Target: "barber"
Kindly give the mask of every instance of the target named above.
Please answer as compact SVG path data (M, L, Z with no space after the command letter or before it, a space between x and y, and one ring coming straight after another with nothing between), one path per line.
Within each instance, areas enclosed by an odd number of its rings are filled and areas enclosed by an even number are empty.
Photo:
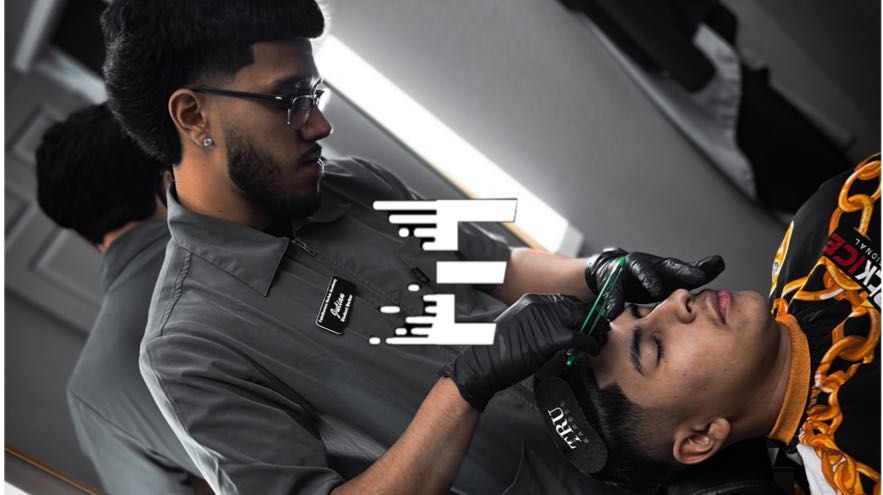
M403 315L423 312L419 296L439 292L430 277L439 260L508 261L505 282L489 294L485 287L453 286L459 321L490 321L525 293L565 293L589 301L593 294L585 278L586 260L510 247L474 225L460 224L458 252L424 252L414 237L402 238L372 202L416 200L410 188L385 168L362 159L323 160L319 143L333 131L318 102L324 91L310 40L325 31L324 15L312 0L229 0L218 4L189 0L114 0L102 16L107 52L104 73L111 107L129 134L146 150L174 166L174 183L168 193L170 241L151 305L140 356L141 371L150 392L205 479L217 493L325 493L344 488L367 469L400 437L436 380L436 371L460 351L445 345L372 346L373 338L405 324ZM522 444L548 444L528 386L507 389L488 407L453 489L476 493L498 493L511 478ZM353 309L329 325L323 301L349 296ZM386 314L378 307L402 307L401 314ZM411 463L402 458L395 471L409 471ZM386 492L383 476L372 488Z

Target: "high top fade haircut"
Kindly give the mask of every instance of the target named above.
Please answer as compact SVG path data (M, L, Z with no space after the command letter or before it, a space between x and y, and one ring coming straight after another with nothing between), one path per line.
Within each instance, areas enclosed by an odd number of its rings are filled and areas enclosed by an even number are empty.
M648 494L657 493L662 486L676 478L687 468L672 457L670 446L657 456L649 454L650 447L645 440L649 429L655 425L654 418L668 416L667 411L644 408L628 399L616 383L603 389L598 385L592 369L588 362L582 360L566 378L580 405L586 413L587 420L606 444L608 455L605 467L593 476L609 484L626 489L629 493Z
M182 157L180 139L168 111L168 100L172 93L182 87L230 81L241 68L254 62L252 45L259 42L275 42L317 38L323 33L325 25L324 15L315 0L114 0L102 14L101 22L106 48L106 57L103 69L110 107L125 129L149 154L170 165L178 163Z
M46 215L61 227L72 229L94 244L101 244L105 235L131 222L143 220L155 212L157 194L161 185L161 174L165 166L148 155L125 134L105 104L86 108L71 114L65 121L52 125L44 135L36 154L38 187L37 202Z

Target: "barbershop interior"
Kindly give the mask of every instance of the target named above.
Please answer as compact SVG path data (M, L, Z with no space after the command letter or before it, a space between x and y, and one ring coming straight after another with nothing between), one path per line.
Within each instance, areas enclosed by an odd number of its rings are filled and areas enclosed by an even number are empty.
M423 0L213 1L79 0L11 0L5 3L5 494L157 493L664 493L880 493L879 228L881 6L879 0L525 0L435 1ZM325 199L347 189L319 188L322 200L301 241L283 242L276 277L249 283L265 253L241 240L300 236L299 224L235 226L253 233L239 240L213 217L193 235L207 235L205 252L174 232L174 217L212 217L212 204L198 216L191 191L205 191L206 167L229 164L221 175L241 203L271 210L257 192L283 187L233 167L258 156L278 164L265 135L237 150L231 143L264 114L315 154L298 168L324 170L321 185L357 166L387 180L375 200L404 200L392 182L426 203L455 199L481 232L460 230L460 247L519 253L575 271L584 309L572 329L551 331L566 304L550 296L532 304L519 295L556 292L556 270L496 259L500 279L463 276L453 319L497 324L487 343L455 342L431 331L440 344L398 345L399 328L375 331L390 314L368 317L367 287L382 293L392 263L376 257L366 283L346 273L350 261L322 249L350 250L354 259L372 256L373 242L318 233L353 218L414 249L414 259L437 258L418 238L430 219L394 225L394 215L371 208L370 187L356 182L342 221ZM587 368L597 389L608 371L623 371L617 386L631 403L678 396L681 404L695 402L688 431L663 437L634 426L625 442L612 429L606 410L585 407L605 395L575 391L576 378L539 378L565 350ZM162 161L149 185L158 208L85 235L79 207L105 216L133 176L126 158L86 173L71 158L78 151L91 161L131 156L82 144L95 116L81 116L73 144L61 149L61 126L88 106L103 109L119 134L97 141ZM786 341L789 355L742 351L743 336L710 340L649 322L701 316L707 303L726 332L752 309ZM413 446L439 386L450 383L478 432L447 460L461 434L448 433L441 445ZM309 92L294 95L237 86L250 73L286 54L313 62ZM153 227L141 240L156 246L150 288L108 293L130 266L109 245L129 238L126 257L142 256L127 230L147 218ZM250 18L289 5L295 20L321 13L317 33L212 36L212 30L242 22L277 30L281 22ZM158 158L136 87L150 95L163 92L161 123L180 137L174 163ZM557 337L555 345L539 342L500 365L482 351L534 324L533 334ZM620 460L623 444L637 446L637 458L660 455L679 465L677 474L630 486L645 470ZM146 78L192 73L180 60L228 71L213 84L150 85ZM419 260L406 267L415 282L399 292L433 293L442 264L426 269ZM693 375L700 368L717 379L735 413L715 415L716 403ZM320 325L329 301L356 297L339 328ZM241 371L244 362L261 371L235 377L243 402L218 398L236 388L209 374ZM509 214L482 217L478 200L515 199ZM229 327L187 332L201 314L209 321L241 321L248 331ZM246 63L217 45L199 46L212 38L246 43ZM287 328L288 338L306 344L290 358L269 340ZM264 303L283 314L307 308L297 324L259 313ZM192 112L225 126L204 136ZM779 382L755 370L786 360ZM233 297L227 283L246 287L235 305L204 296ZM667 365L685 370L653 390ZM652 405L622 415L643 425ZM500 308L487 320L475 315L491 299ZM297 259L324 259L326 268L311 271ZM590 338L595 350L576 351L576 336ZM498 372L514 362L537 362L533 368ZM282 294L292 283L311 287L305 294ZM436 452L426 466L408 452ZM225 263L212 257L237 250L241 258ZM648 291L647 276L661 281L662 293ZM220 346L243 363L211 355ZM137 339L119 334L137 320ZM820 407L836 415L834 433ZM791 396L801 396L796 411L786 411ZM838 343L854 346L828 359ZM813 199L827 191L833 199L822 205ZM391 224L370 224L369 212ZM437 362L441 348L458 351ZM738 398L739 390L770 390ZM55 160L70 168L52 173ZM487 400L464 393L481 389ZM519 410L507 417L510 398Z

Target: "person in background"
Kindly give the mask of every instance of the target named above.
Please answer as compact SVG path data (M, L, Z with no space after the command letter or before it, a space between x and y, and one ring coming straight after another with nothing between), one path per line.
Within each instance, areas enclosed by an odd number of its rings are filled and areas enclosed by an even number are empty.
M102 254L101 279L104 295L99 313L68 384L67 397L77 436L83 450L95 466L105 490L114 494L178 494L211 493L149 394L138 369L138 350L144 331L150 299L163 259L169 235L166 223L165 194L167 167L146 155L122 130L104 103L82 109L47 130L36 153L39 206L47 216L62 228L72 229L87 243Z

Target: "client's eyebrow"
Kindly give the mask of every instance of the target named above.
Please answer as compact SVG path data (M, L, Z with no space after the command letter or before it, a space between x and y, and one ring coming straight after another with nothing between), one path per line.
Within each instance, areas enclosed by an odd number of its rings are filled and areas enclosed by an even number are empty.
M640 345L643 330L640 326L636 326L632 336L632 339L630 347L630 359L636 371L643 376L642 366L640 360Z

